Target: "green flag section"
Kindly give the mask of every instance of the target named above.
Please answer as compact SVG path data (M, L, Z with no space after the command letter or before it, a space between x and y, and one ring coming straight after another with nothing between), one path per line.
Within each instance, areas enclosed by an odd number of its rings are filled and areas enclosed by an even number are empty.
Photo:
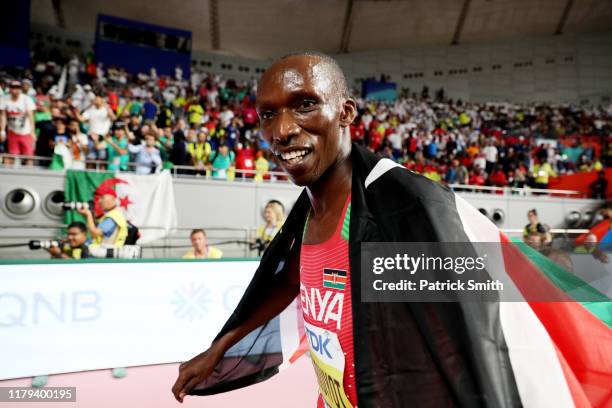
M114 173L80 171L74 170L69 170L66 172L65 185L65 202L88 202L93 200L96 189L105 181L114 177ZM73 210L65 212L65 223L68 224L74 221L80 221L85 222L85 218L76 211Z
M580 302L583 306L608 326L612 328L612 300L575 275L569 272L530 246L513 238L512 240L526 257L557 287L569 295L573 298L582 299L588 298L594 300L587 302Z

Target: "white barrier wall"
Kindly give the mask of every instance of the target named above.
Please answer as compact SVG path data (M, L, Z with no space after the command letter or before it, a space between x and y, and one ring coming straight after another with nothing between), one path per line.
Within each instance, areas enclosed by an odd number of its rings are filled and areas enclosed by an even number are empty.
M113 261L100 260L83 262L0 263L0 380L40 375L76 372L108 368L163 364L185 361L205 350L233 311L252 277L259 262L246 260L222 261Z

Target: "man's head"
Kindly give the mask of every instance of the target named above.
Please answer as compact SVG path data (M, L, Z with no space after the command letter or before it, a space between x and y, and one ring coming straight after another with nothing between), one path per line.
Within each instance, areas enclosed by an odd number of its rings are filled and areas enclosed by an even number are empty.
M10 88L10 93L13 98L18 98L22 91L22 86L20 81L16 80L14 80L9 83Z
M194 251L199 253L204 252L208 245L207 235L203 229L193 229L190 236L192 246Z
M71 119L73 120L70 120L68 129L70 133L70 134L75 135L79 133L80 129L80 125L78 120L74 119Z
M100 96L96 96L93 103L95 107L99 109L99 108L103 106L104 102L104 99Z
M156 141L154 133L150 132L145 134L144 139L146 147L151 147L155 146L155 143Z
M206 142L206 141L208 137L208 132L207 128L201 128L198 132L197 134L197 138L198 142L202 143Z
M67 230L67 240L69 244L73 249L79 247L85 243L87 239L87 228L85 224L81 222L77 221L68 225Z
M115 191L109 188L101 192L100 198L99 202L101 207L104 212L107 212L111 210L116 207L117 196Z
M312 185L331 167L346 159L350 153L350 141L349 126L357 114L356 104L350 97L344 74L338 65L331 57L316 53L304 53L284 57L272 64L263 74L258 85L257 100L257 110L260 118L264 137L281 164L295 183L301 186Z

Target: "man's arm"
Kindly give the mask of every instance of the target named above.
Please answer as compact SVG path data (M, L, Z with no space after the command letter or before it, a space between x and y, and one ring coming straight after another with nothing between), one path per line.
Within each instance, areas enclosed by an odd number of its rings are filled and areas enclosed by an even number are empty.
M31 135L34 140L36 140L35 125L34 115L34 111L33 110L29 110L31 111L28 111L28 116L27 120L29 121L31 128L30 126L31 131Z
M93 215L89 209L80 209L76 211L85 217L86 219L86 224L92 238L98 238L103 237L103 231L95 225Z
M209 349L179 366L179 375L172 389L173 394L179 402L183 402L183 398L198 384L205 380L213 371L218 362L222 359L227 350L248 334L282 312L295 298L299 293L299 253L294 252L289 262L288 269L266 294L261 296L262 302L253 306L251 315L241 324L228 332L220 338L212 343Z

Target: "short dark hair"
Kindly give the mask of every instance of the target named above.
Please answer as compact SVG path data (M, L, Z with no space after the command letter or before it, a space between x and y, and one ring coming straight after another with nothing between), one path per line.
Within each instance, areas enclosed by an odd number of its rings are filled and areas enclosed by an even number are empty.
M82 222L78 221L74 221L68 225L67 230L72 228L76 228L80 230L81 232L86 233L87 233L87 229L86 225Z
M204 230L205 229L198 228L200 229L193 229L190 234L190 237L192 237L196 234L198 233L202 233L206 238L207 236L207 235Z
M530 214L532 214L536 216L538 215L536 210L534 207L532 210L531 208L528 212L528 216Z

